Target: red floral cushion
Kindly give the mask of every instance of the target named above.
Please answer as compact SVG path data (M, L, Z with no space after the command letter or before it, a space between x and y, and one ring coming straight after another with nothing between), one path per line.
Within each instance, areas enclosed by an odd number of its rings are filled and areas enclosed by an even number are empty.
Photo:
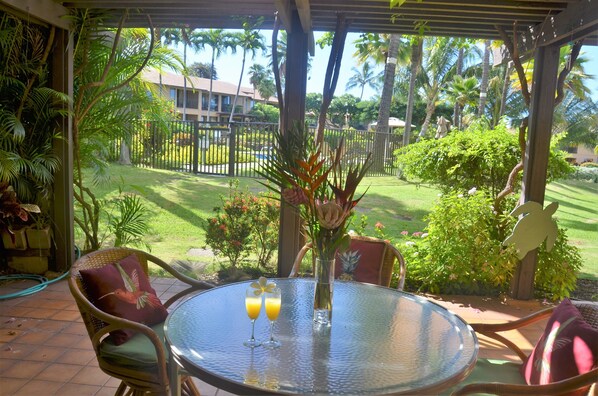
M131 255L111 265L107 265L101 268L80 271L84 287L91 301L96 307L109 314L151 326L165 320L168 313L157 296L139 262L135 255ZM124 329L112 331L110 334L113 341L116 345L122 344L135 334L133 330Z
M554 311L548 322L544 332L530 355L521 367L521 372L528 384L540 385L560 381L590 371L598 363L598 331L585 322L579 310L573 305L569 299L564 299Z
M383 259L386 251L386 244L382 241L365 241L352 239L349 248L341 254L337 254L335 268L336 278L345 273L352 274L354 280L361 282L376 284L380 285L381 279L381 271Z

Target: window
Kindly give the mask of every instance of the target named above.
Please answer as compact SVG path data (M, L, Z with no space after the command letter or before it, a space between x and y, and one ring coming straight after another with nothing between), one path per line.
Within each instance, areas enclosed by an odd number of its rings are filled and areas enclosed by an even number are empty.
M224 112L230 112L231 108L231 97L227 95L228 96L222 96L221 103L221 111Z
M190 108L197 109L198 107L199 96L198 92L194 91L188 89L186 93L187 98L186 105L186 108ZM176 102L179 109L185 107L183 104L184 96L184 90L178 88L177 93L177 98Z
M576 146L570 146L566 148L566 152L568 153L575 154L578 152L578 147Z
M206 92L202 93L202 105L201 109L204 110L208 110L208 108L209 92ZM212 104L210 110L213 111L217 110L218 100L218 96L213 94L212 95Z

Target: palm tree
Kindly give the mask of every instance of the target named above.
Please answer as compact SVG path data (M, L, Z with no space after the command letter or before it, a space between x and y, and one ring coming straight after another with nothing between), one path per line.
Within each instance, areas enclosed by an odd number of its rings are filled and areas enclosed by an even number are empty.
M447 96L459 106L459 119L454 122L459 129L463 129L463 112L466 107L474 107L479 96L479 83L476 77L470 77L466 79L459 75L455 75L453 79L446 89Z
M403 137L403 146L407 146L409 144L411 132L411 125L415 92L415 84L421 61L421 57L423 45L423 37L415 36L411 46L411 62L410 79L408 97L405 120L405 127Z
M163 109L164 104L154 85L141 80L141 71L146 67L167 67L174 70L182 70L182 62L171 49L155 44L153 29L119 29L107 31L103 26L101 18L92 16L82 10L73 16L74 46L74 88L72 118L74 170L74 195L78 208L75 220L85 238L84 248L95 250L101 247L102 238L99 234L100 215L103 204L87 186L106 176L107 166L106 158L109 146L117 139L128 139L135 132L142 113L153 110L153 117L162 115L165 126L169 113L157 109ZM86 179L83 168L93 169L94 174Z
M238 84L235 96L233 100L229 120L229 124L232 123L234 115L235 108L239 93L242 81L245 65L247 52L251 52L251 59L255 59L256 51L261 50L263 54L266 49L264 42L264 38L256 28L263 22L263 18L261 18L257 21L252 23L248 20L244 20L242 24L244 31L233 36L233 42L235 46L238 45L243 49L242 66Z
M164 45L178 45L179 43L183 43L183 64L186 69L187 52L187 48L190 44L190 36L194 32L188 28L167 28L161 30L161 34L164 39ZM187 91L187 78L184 78L183 83L183 121L186 121Z
M210 29L208 30L200 31L192 36L191 39L192 46L197 50L202 49L207 45L211 47L211 69L213 70L215 61L221 54L224 51L229 47L234 54L236 52L236 48L233 43L231 34L221 29ZM208 101L208 106L207 121L210 121L210 115L212 104L213 82L213 78L210 78L210 85Z
M373 171L383 171L384 167L384 160L386 144L386 136L389 132L388 127L388 122L390 114L390 108L392 97L392 93L394 82L394 78L396 70L396 61L399 52L400 35L391 33L388 48L388 58L396 60L394 62L386 62L384 74L384 80L377 123L374 145L374 159L372 167Z
M491 40L484 40L484 53L482 65L482 74L480 86L480 93L478 111L478 116L482 116L484 113L487 96L489 76L490 62L490 52Z
M365 61L362 66L362 69L360 70L355 67L351 69L354 73L349 79L346 85L346 90L349 90L360 87L360 100L363 99L364 89L366 85L375 90L378 89L379 85L378 83L379 75L374 73L369 62Z
M264 101L265 104L268 99L275 94L276 90L275 84L273 80L272 73L271 69L259 64L253 64L249 70L250 80L249 80L255 90L257 90Z

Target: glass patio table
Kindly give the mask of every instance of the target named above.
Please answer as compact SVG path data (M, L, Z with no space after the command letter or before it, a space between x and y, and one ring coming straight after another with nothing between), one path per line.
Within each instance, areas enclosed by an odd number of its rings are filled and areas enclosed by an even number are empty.
M214 386L236 394L397 394L436 393L463 380L475 366L478 350L478 341L474 332L461 318L442 307L422 297L384 287L354 282L335 281L332 323L331 328L318 328L312 324L314 279L274 279L282 291L282 309L274 328L274 336L283 343L280 348L271 350L260 347L253 349L244 346L243 342L250 337L251 327L245 308L245 290L250 282L236 283L208 290L183 301L170 314L165 323L165 336L170 349L170 384L177 385L180 366L188 373ZM255 325L256 339L265 340L269 337L268 321L263 309ZM175 385L171 392L177 396L181 390Z

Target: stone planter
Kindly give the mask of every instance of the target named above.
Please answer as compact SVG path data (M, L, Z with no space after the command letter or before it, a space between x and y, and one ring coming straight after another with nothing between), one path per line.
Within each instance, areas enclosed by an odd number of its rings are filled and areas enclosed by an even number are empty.
M39 229L31 227L26 229L27 242L30 249L51 249L52 235L51 230L48 226L42 229Z
M9 257L8 266L22 273L36 274L41 275L48 271L48 257L34 256L26 256L22 257L18 256Z
M25 228L15 229L11 229L11 233L6 230L1 231L2 240L4 248L8 250L23 250L27 249L27 241L26 237Z

